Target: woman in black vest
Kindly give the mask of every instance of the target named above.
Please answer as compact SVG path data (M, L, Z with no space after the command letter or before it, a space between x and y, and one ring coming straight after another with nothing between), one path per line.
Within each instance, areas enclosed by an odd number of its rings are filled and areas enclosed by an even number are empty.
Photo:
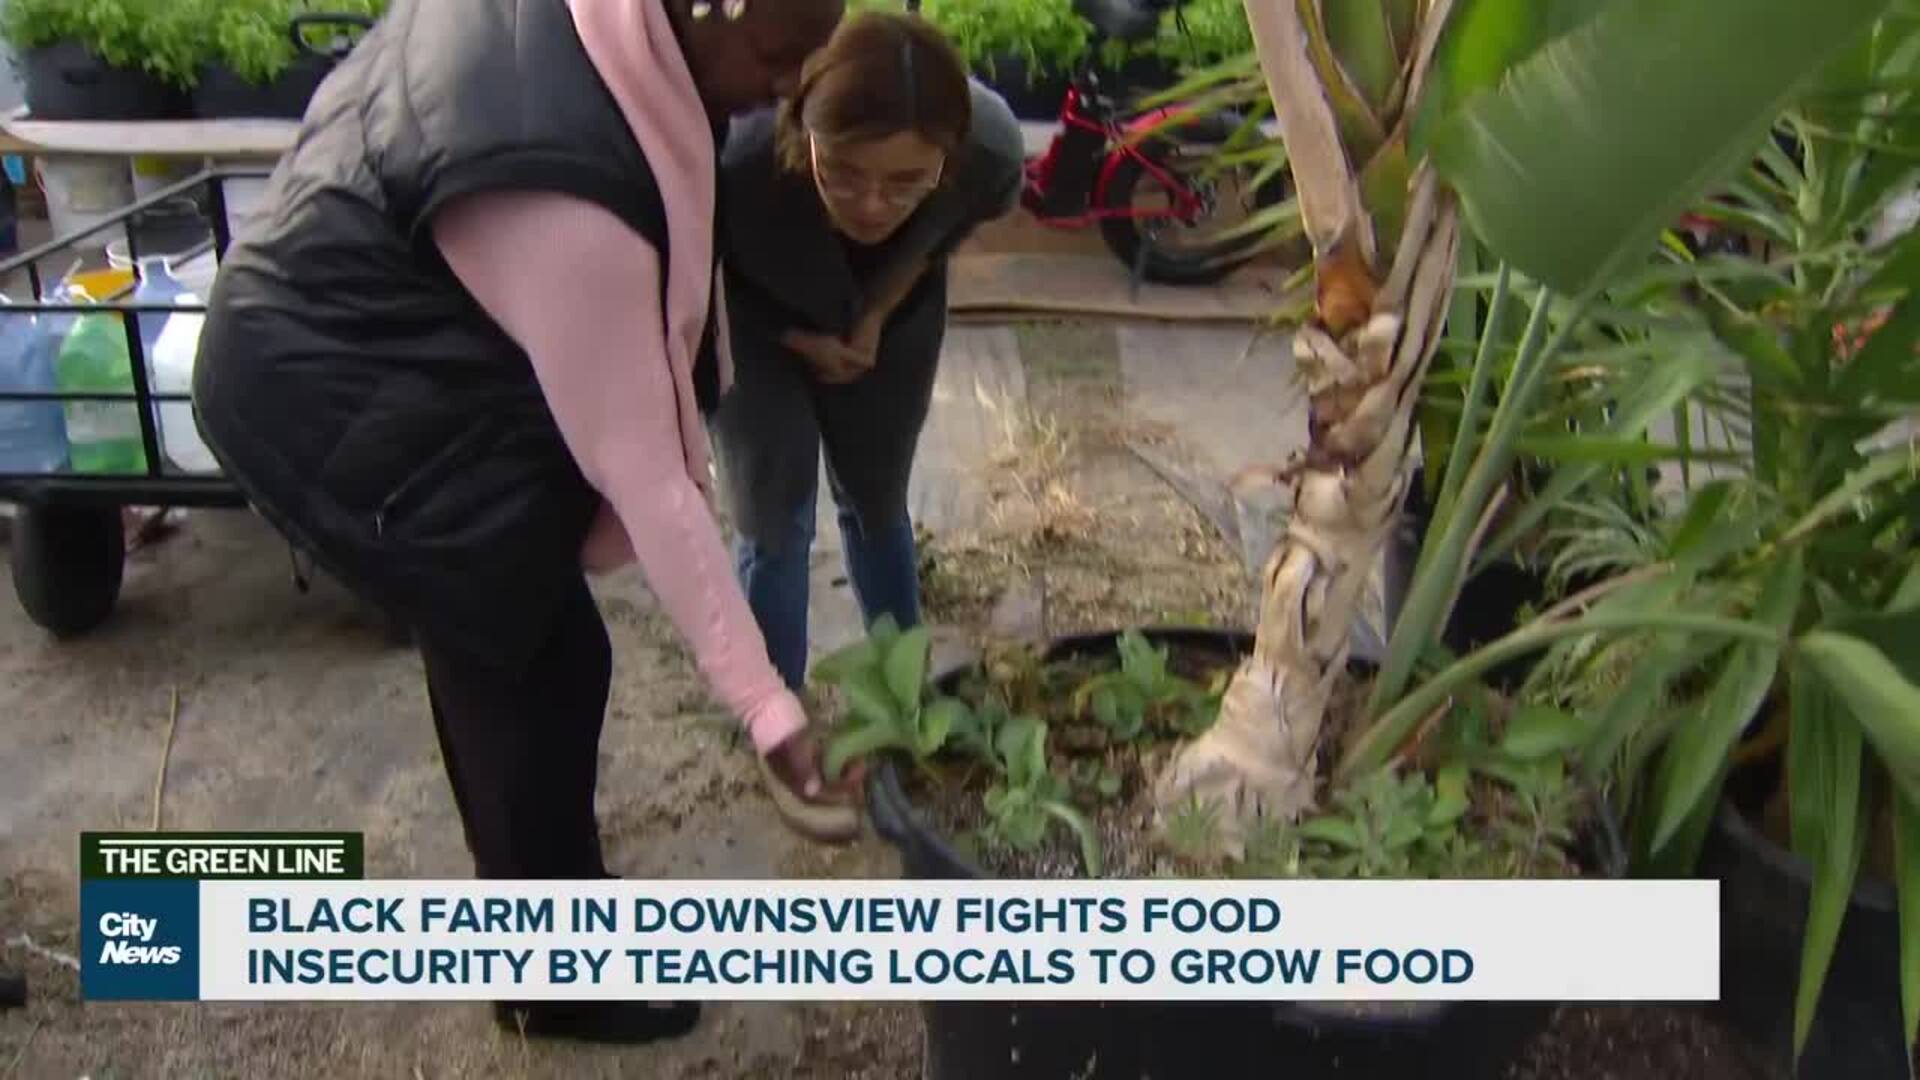
M869 624L885 614L904 628L920 621L916 550L906 498L917 441L927 417L947 318L946 259L978 226L1015 208L1022 183L1024 150L1019 124L1001 98L968 77L960 57L935 28L915 16L870 11L844 20L830 43L809 60L798 92L781 106L735 122L723 154L724 245L732 345L739 378L714 419L730 508L742 535L737 565L777 667L793 687L804 681L807 648L809 563L822 447L856 597Z
M815 838L845 839L859 826L851 788L826 785L800 703L772 668L704 498L709 471L699 417L727 380L723 351L703 348L712 330L717 141L728 116L785 93L841 15L841 0L399 0L313 98L296 146L278 167L260 215L227 252L210 301L193 391L205 439L259 511L328 571L411 625L422 655L437 735L478 875L488 878L590 879L605 876L594 806L598 745L611 677L611 647L582 566L638 560L717 694L751 731L776 804ZM690 1030L698 1009L600 1001L497 1007L501 1024L524 1033L634 1042Z

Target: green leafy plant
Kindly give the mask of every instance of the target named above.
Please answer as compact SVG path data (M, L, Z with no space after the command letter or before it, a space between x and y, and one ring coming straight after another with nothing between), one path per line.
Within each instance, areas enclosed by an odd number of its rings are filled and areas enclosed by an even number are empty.
M376 19L384 14L387 0L201 0L212 5L206 17L213 46L213 57L242 79L257 86L271 83L285 73L300 55L290 34L294 18L304 14L345 15ZM301 36L311 45L324 50L336 35L350 28L328 24L305 26Z
M1119 668L1091 677L1074 692L1073 705L1075 715L1093 715L1112 740L1129 743L1155 728L1181 735L1200 735L1211 723L1218 707L1218 689L1206 689L1171 671L1168 648L1154 646L1139 630L1129 628L1118 639Z
M11 48L18 52L46 46L68 40L87 41L90 30L87 8L70 0L11 0L0 7L0 34Z
M1173 853L1191 863L1204 864L1212 861L1218 848L1221 825L1221 808L1215 803L1194 799L1168 810L1162 838ZM1275 831L1280 827L1271 819L1266 819L1258 824L1276 848L1280 842ZM1292 876L1288 874L1264 873L1255 876ZM1252 863L1251 848L1248 861Z
M999 77L993 63L995 56L1017 56L1027 65L1030 76L1069 72L1085 55L1089 46L1091 27L1073 11L1071 0L925 0L920 12L946 34L971 68L989 78Z
M1051 824L1056 822L1069 828L1078 839L1085 871L1093 877L1102 873L1102 853L1098 837L1090 822L1072 805L1069 785L1049 768L1047 747L1048 729L1045 723L1031 716L1017 716L1005 724L995 735L994 746L998 778L984 794L984 807L989 817L988 838L1021 851L1034 851L1043 841Z
M9 0L0 10L0 30L12 48L23 51L73 40L85 46L109 64L126 69L146 68L147 27L165 14L167 0Z
M1253 45L1243 0L1191 0L1164 17L1159 34L1141 50L1164 59L1179 69L1201 69L1250 52Z
M388 0L10 0L0 8L0 35L18 52L66 41L77 41L114 66L145 71L178 88L192 88L208 65L220 62L247 81L265 85L286 71L298 54L291 37L293 18L304 13L353 15L375 20L385 13ZM308 30L309 40L325 35L322 30Z
M828 743L823 766L829 778L838 778L848 761L887 750L902 751L918 764L938 753L956 731L964 740L979 723L972 710L960 699L930 693L927 685L931 648L931 633L923 626L902 632L892 618L885 615L871 627L868 637L821 660L813 670L814 679L837 689L845 697L848 713Z
M152 74L177 88L189 89L197 83L202 71L215 53L214 21L219 10L218 0L172 0L146 11L139 27L144 66Z

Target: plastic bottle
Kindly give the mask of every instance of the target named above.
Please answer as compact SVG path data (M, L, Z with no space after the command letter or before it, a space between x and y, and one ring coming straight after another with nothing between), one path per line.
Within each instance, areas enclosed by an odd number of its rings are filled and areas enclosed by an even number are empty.
M196 312L183 312L170 316L151 354L153 391L157 394L191 394L193 374L204 316ZM192 473L218 473L220 466L200 436L190 400L158 402L164 454L175 468Z
M176 312L171 314L143 313L137 315L143 351L148 367L150 388L154 394L190 394L199 336L205 318L200 312ZM218 464L199 436L190 401L155 401L155 419L165 458L176 468L188 472L209 473L218 471ZM133 294L136 303L148 304L198 305L201 300L173 275L171 267L164 258L149 258L140 261L140 283Z
M0 401L0 473L43 474L63 471L68 459L67 434L60 402L49 400L32 401ZM49 321L30 312L9 311L12 300L0 295L0 392L56 392L54 359L58 344Z
M69 401L63 402L72 468L81 473L144 473L147 469L137 403L130 401ZM80 315L59 348L55 371L59 390L64 393L134 393L131 363L122 316L107 312L92 312ZM72 301L83 303L91 300L83 290L73 289Z

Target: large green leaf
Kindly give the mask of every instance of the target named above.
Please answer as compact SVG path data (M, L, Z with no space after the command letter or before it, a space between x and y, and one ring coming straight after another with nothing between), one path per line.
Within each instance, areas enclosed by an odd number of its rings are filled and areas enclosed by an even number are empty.
M1788 678L1791 702L1789 735L1784 759L1789 793L1789 843L1792 851L1810 863L1819 864L1826 841L1835 797L1833 790L1838 732L1851 731L1850 751L1857 759L1860 749L1857 726L1833 719L1838 710L1824 682L1808 670L1791 671Z
M903 716L902 712L888 691L884 678L876 671L870 668L856 670L842 681L841 685L853 714L864 723L885 725L898 732Z
M1898 898L1900 930L1900 962L1905 1037L1911 1046L1920 1035L1920 801L1895 791L1894 810L1895 879Z
M915 749L923 757L937 752L957 730L963 730L969 718L967 706L961 701L953 698L940 698L929 705L921 714Z
M1861 796L1862 750L1860 730L1842 710L1829 707L1819 686L1795 689L1788 758L1795 847L1813 863L1813 882L1795 1003L1794 1042L1796 1057L1805 1044L1854 886L1866 841L1865 810Z
M870 639L860 639L820 659L812 668L811 677L813 681L824 683L838 682L852 675L855 671L872 667L878 662L879 652L875 644Z
M1729 755L1721 761L1708 782L1704 796L1688 813L1663 847L1654 848L1652 841L1655 820L1652 814L1642 814L1635 817L1634 876L1653 878L1694 877L1700 853L1713 820L1719 810L1720 796L1732 768L1733 758Z
M1885 653L1860 639L1829 631L1814 631L1803 636L1797 644L1801 655L1823 679L1863 729L1883 763L1909 799L1920 799L1920 687L1906 680Z
M1496 89L1472 96L1432 130L1432 161L1456 190L1476 234L1523 272L1564 293L1578 294L1624 259L1638 256L1688 206L1747 162L1808 75L1823 70L1838 50L1855 42L1888 4L1883 0L1616 0L1585 22L1553 40L1509 71ZM1701 42L1728 40L1729 28L1737 28L1738 48L1702 50Z
M886 684L894 699L903 711L911 713L919 707L924 689L924 682L930 657L931 637L930 630L924 626L918 626L903 633L887 651L884 663Z
M1838 620L1831 629L1870 644L1881 652L1907 682L1920 686L1920 607L1904 607L1881 613L1854 616Z
M1381 0L1322 0L1321 7L1330 44L1336 58L1361 93L1376 110L1384 110L1401 65Z
M1412 131L1414 145L1424 149L1436 122L1454 113L1475 94L1494 88L1512 67L1539 50L1543 45L1589 18L1610 0L1454 0L1450 16L1434 57L1422 101L1415 103Z
M1753 719L1766 698L1777 674L1780 648L1773 644L1741 643L1731 652L1695 717L1678 730L1663 755L1653 789L1655 826L1651 846L1656 850L1664 848L1706 796L1710 782L1724 766L1740 733ZM1767 568L1767 579L1755 610L1755 621L1784 632L1790 627L1801 598L1805 561L1797 550Z
M899 729L890 724L868 722L836 735L826 746L822 767L823 774L830 781L838 780L847 762L890 748L909 749L902 745Z

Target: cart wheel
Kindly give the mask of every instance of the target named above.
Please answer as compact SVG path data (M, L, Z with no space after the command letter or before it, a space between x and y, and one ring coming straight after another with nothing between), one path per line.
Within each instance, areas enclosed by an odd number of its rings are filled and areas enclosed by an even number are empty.
M119 507L69 506L34 504L20 507L12 535L12 576L20 603L34 622L62 639L75 637L99 625L113 610L123 579L125 540Z

